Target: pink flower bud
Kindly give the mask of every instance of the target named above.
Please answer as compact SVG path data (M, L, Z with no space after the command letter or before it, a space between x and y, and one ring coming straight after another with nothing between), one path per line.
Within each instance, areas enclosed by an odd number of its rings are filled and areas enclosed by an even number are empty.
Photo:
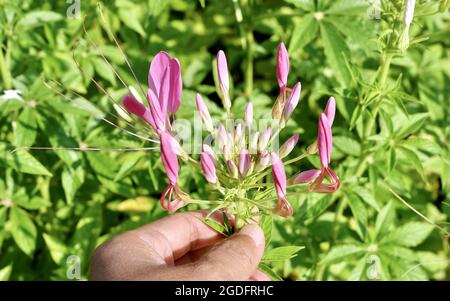
M290 138L280 147L279 152L279 156L281 159L289 155L297 143L299 139L299 135L297 133Z
M287 81L289 72L289 60L288 53L286 49L285 45L283 42L279 45L278 49L277 58L277 76L278 84L281 89L283 89L288 86L287 85Z
M251 157L247 150L244 149L240 151L239 158L239 172L242 177L245 177L248 173L251 166Z
M126 110L131 113L139 117L151 125L154 129L156 128L150 110L149 110L135 98L132 96L128 95L123 97L122 102Z
M207 181L212 184L216 184L217 182L216 170L215 165L214 158L209 154L203 151L200 155L200 162L202 170Z
M228 145L228 134L223 124L220 124L219 127L218 132L216 136L217 141L219 149L222 151L225 146Z
M228 169L230 172L233 178L238 178L238 169L235 163L231 160L227 160L227 165Z
M217 160L216 154L215 153L211 146L207 144L203 144L203 150L206 154L207 153L215 159L213 160Z
M334 119L335 115L336 105L334 97L330 97L328 101L325 109L323 113L326 115L330 124L330 126L332 126Z
M203 99L200 94L197 93L196 96L196 105L199 112L201 118L207 130L211 132L213 131L213 123L207 107Z
M249 128L251 128L253 121L253 106L251 102L249 102L246 107L245 112L244 119L245 125Z
M161 158L167 175L171 184L174 185L176 184L178 177L179 170L178 159L176 153L174 149L172 136L166 132L161 132L160 137L160 144Z
M251 135L249 139L250 139L249 144L249 153L252 154L256 154L257 152L258 142L259 136L259 132L255 132L250 134Z
M227 60L225 54L222 50L220 50L217 55L217 65L218 75L219 85L223 98L225 108L229 109L231 107L231 103L229 99L229 76L228 71Z
M268 145L270 138L271 138L272 130L271 128L267 128L267 129L261 132L259 136L258 147L258 149L261 153L261 151L265 150Z
M234 145L239 149L244 148L245 146L245 138L242 125L240 122L236 127L235 130L234 141Z
M294 87L284 107L282 115L282 123L285 123L290 117L292 113L298 104L300 98L301 88L301 84L299 81Z

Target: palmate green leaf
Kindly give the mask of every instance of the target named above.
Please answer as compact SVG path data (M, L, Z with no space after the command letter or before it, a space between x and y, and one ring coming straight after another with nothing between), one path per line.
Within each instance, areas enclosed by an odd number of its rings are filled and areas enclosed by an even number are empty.
M299 214L298 218L302 220L307 220L315 218L320 215L333 203L335 199L331 195L325 194L309 194L306 199L301 205L298 210Z
M396 164L397 159L396 152L396 148L392 147L390 147L388 152L387 169L390 174L393 170Z
M373 208L377 211L379 211L381 210L380 206L376 200L374 196L369 190L362 186L356 186L352 188L352 191L358 195L361 199L363 201L367 204Z
M346 60L349 56L349 50L344 38L341 35L335 28L333 25L325 21L323 21L320 25L321 36L325 54L328 63L332 69L335 76L338 82L343 86L348 86L352 79Z
M357 258L366 252L366 248L365 247L361 245L351 244L346 244L348 245L343 245L337 246L332 248L326 256L322 259L321 264L330 264L338 261L342 261Z
M302 246L285 246L283 247L279 247L272 249L266 251L262 258L262 261L282 261L290 259L296 256L298 252L305 248Z
M337 137L333 137L333 145L343 153L349 155L357 157L360 155L361 149L360 143L352 138L343 136L335 136Z
M102 59L103 58L97 57L92 57L91 60L94 66L96 72L103 78L108 81L113 85L117 84L116 83L116 78L111 66Z
M419 114L410 115L409 120L397 131L396 136L400 138L407 136L416 132L423 124L429 116L429 114L427 113L417 113Z
M227 231L226 227L222 224L212 219L200 218L200 220L217 232L222 234L225 236L229 236L229 232L228 234Z
M293 54L298 50L304 47L316 37L319 29L319 24L312 14L307 14L301 18L299 22L294 27L289 45L289 53Z
M377 240L380 238L384 237L384 236L390 229L390 228L393 224L393 222L395 218L395 211L394 206L392 202L390 202L384 206L381 210L377 216L375 227L375 239Z
M13 206L10 211L10 215L9 217L11 225L11 229L10 230L13 238L16 243L23 252L29 256L33 254L36 247L37 229L27 212L20 208L15 206Z
M29 174L40 175L52 176L52 174L36 159L28 152L22 149L12 152L7 150L6 157L6 163L11 167L20 172Z
M14 129L14 138L13 145L20 147L24 147L31 146L35 141L37 133L36 111L32 108L28 107L25 107L20 114L17 121L16 125Z
M26 198L27 199L18 198L14 198L13 196L14 202L14 204L28 210L38 210L51 206L51 203L47 201L41 197L37 196L35 196L30 199Z
M62 263L62 261L67 253L67 246L58 240L54 237L46 233L43 233L43 237L51 256L55 263L60 264Z
M383 238L382 243L391 243L403 246L409 247L413 247L417 246L423 242L431 233L433 229L433 226L427 223L421 222L410 222L397 228L391 232Z
M142 12L139 7L134 3L130 1L126 0L119 0L115 2L118 7L118 14L122 22L128 27L139 34L143 37L145 36L145 31L140 22L140 16ZM159 0L155 0L156 3L160 2Z
M114 178L114 181L118 181L120 179L127 176L133 169L136 166L140 159L142 159L145 155L145 153L141 152L134 152L136 153L131 153L125 154L121 160L122 163L118 172Z

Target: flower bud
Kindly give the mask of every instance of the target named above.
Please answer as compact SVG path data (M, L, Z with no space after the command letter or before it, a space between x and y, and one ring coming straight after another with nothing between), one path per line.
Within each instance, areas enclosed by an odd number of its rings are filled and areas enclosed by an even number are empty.
M214 158L209 154L203 151L200 155L200 162L201 168L207 181L212 184L216 184L217 182L216 170L215 165Z
M245 177L248 173L250 169L251 161L251 157L247 150L243 149L240 153L239 156L239 172L242 177Z
M246 107L245 111L245 115L244 118L245 124L249 130L252 126L253 120L253 106L251 102L249 102Z
M278 84L281 89L287 87L287 82L289 71L289 60L288 53L286 49L285 45L283 42L279 45L277 55L277 78Z
M281 125L283 128L285 124L298 104L300 97L301 88L301 84L299 81L294 87L285 105L284 106L281 121Z
M231 108L231 102L229 96L229 76L228 71L227 60L225 54L222 50L220 50L217 55L217 66L218 74L219 86L222 94L222 98L224 107L228 110Z
M266 150L264 150L259 156L258 160L256 163L255 167L255 171L258 172L263 170L270 164L271 158L270 153Z
M228 169L230 172L233 178L238 178L238 169L235 163L231 160L227 160L227 165Z
M199 112L201 118L206 128L209 132L212 132L213 130L213 123L210 114L206 105L203 99L200 94L196 94L196 105Z
M270 138L271 138L272 130L271 128L267 128L267 129L260 133L258 143L258 149L260 152L264 150L265 150L268 145Z
M297 143L299 138L299 136L297 133L290 138L280 147L279 152L279 156L281 159L289 155Z

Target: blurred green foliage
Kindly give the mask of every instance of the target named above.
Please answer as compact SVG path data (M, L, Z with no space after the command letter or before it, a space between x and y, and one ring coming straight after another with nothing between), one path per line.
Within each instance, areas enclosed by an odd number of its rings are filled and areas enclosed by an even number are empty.
M57 149L63 147L144 147L149 145L102 121L110 113L117 113L107 98L119 99L128 91L102 57L104 55L127 85L139 86L114 40L114 35L126 54L140 84L145 86L150 59L160 50L166 50L181 60L185 88L179 118L193 118L195 91L207 95L212 114L221 114L212 72L213 55L220 49L226 51L234 84L234 112L240 115L247 100L254 101L256 117L269 113L277 94L275 59L277 45L283 40L288 46L291 63L290 85L300 79L303 87L301 102L285 132L301 133L298 152L315 141L317 117L329 95L334 95L339 106L334 127L333 168L342 180L342 189L333 195L309 194L291 200L296 215L288 220L276 219L272 231L272 246L305 245L296 258L271 264L284 279L312 280L317 279L450 279L448 234L450 209L450 105L450 15L444 1L417 0L409 50L401 52L396 45L402 25L403 0L383 1L379 13L364 0L209 0L199 1L189 0L106 1L101 5L94 0L80 0L80 18L66 16L73 9L64 1L0 0L0 91L16 89L22 93L15 97L7 93L0 98L0 280L67 279L77 274L72 255L79 256L81 279L87 279L90 255L95 246L114 235L164 216L157 201L166 181L158 154L150 152L77 152ZM179 184L194 196L209 197L203 177L183 165ZM66 98L46 87L53 79L61 84ZM291 174L310 167L303 164L288 167ZM54 150L26 150L30 146L48 146ZM106 91L97 89L93 79Z

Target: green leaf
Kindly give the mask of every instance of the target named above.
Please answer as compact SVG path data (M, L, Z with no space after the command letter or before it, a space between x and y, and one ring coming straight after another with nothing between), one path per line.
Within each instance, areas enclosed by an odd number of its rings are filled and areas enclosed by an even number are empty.
M366 234L368 217L367 216L367 211L361 199L354 193L350 192L346 192L346 194L351 211L357 222L356 231L362 240L364 240Z
M397 131L396 136L401 138L409 135L414 133L420 128L421 128L426 119L429 117L429 113L420 113L410 116L410 117L406 124L403 126Z
M18 150L13 152L8 152L6 155L6 161L9 166L15 169L20 172L25 173L39 175L53 176L38 160L34 158L31 154L24 150Z
M54 237L49 235L50 234L43 233L43 237L48 248L50 252L50 254L55 263L60 264L61 264L64 257L66 255L67 249L66 245L65 245Z
M61 180L67 202L70 204L72 203L74 198L77 191L81 186L84 183L85 175L84 167L81 165L74 167L64 167L63 171L61 175Z
M398 149L401 151L399 152L404 155L408 163L412 165L416 170L424 181L426 181L425 177L424 170L422 163L420 159L415 152L406 148L402 147Z
M376 200L374 196L369 190L362 186L356 186L352 188L352 191L356 193L364 202L373 208L377 211L380 211L380 206Z
M102 58L96 57L92 57L91 59L93 63L95 69L98 74L103 78L108 81L113 85L117 84L116 83L116 78L111 66L104 60Z
M28 28L40 26L44 25L45 23L58 21L63 19L63 16L61 14L51 11L34 11L28 13L23 17L19 21L17 24L17 27L23 27Z
M337 0L325 11L329 14L345 15L346 16L353 15L362 17L366 18L368 9L369 8L369 4L367 0Z
M31 200L25 199L14 199L14 204L28 210L37 210L51 206L51 203L50 203L41 197L35 196L30 199Z
M13 267L13 263L11 263L0 269L0 281L8 281L12 272Z
M265 238L265 246L268 247L272 238L273 224L273 219L272 215L266 214L262 216L260 221L259 224L260 226L263 230Z
M358 257L358 256L363 254L367 251L365 247L360 245L349 244L347 245L343 245L337 246L332 248L326 256L322 259L321 264L329 264L337 261L341 261L345 259L349 259Z
M349 50L344 39L340 34L334 27L334 26L326 22L322 22L320 25L321 33L322 40L326 57L328 62L334 73L337 80L341 85L346 87L351 81L351 74L348 68L346 60L349 56Z
M381 238L388 232L390 228L393 224L395 217L395 210L392 202L390 202L384 206L381 210L377 216L375 227L375 237L377 238Z
M397 228L388 235L381 241L384 243L391 243L400 245L408 247L413 247L417 246L423 242L431 233L434 227L428 223L420 222L410 222Z
M302 246L283 246L285 247L280 247L272 249L266 251L262 258L262 261L282 261L290 259L296 256L297 253L305 247Z
M24 147L31 146L35 141L37 133L37 124L36 119L35 112L32 108L26 107L21 113L14 128L14 140L13 145L20 147Z
M307 15L303 16L300 20L295 26L293 30L289 46L289 53L293 53L300 49L301 49L314 39L317 35L318 29L319 29L319 25L317 21L311 13Z
M36 246L37 230L33 222L26 211L18 207L12 206L10 212L11 233L14 239L14 240L21 250L29 256L33 254Z
M146 154L137 152L135 153L129 153L124 155L122 159L122 163L120 168L113 181L117 181L122 178L129 174L137 164L139 161Z
M392 146L389 150L388 157L387 166L388 168L388 172L391 173L395 166L396 162L396 149L393 147Z
M263 263L261 263L258 265L258 269L264 273L272 279L270 280L277 281L283 281L283 280L272 268L267 265Z
M343 153L349 155L357 157L360 156L361 148L359 142L349 137L341 136L335 136L337 137L333 137L333 145L335 145L337 149Z
M315 5L314 0L283 0L286 2L292 4L297 7L307 11L314 11L315 9Z
M228 236L227 234L227 230L224 225L221 224L216 221L211 219L201 218L200 220L202 221L211 228L219 233L223 234L224 236Z
M0 207L0 255L1 253L2 246L6 235L6 231L5 227L7 214L7 208L5 207Z

